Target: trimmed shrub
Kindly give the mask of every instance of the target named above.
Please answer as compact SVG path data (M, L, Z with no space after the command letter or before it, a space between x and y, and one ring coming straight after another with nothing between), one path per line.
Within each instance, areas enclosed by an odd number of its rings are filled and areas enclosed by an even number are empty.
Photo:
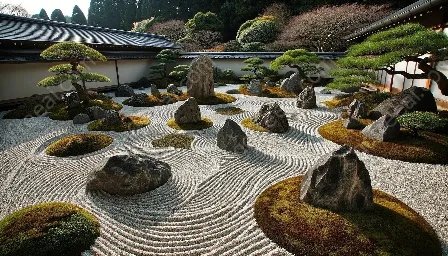
M448 130L448 119L440 118L437 114L429 112L420 112L419 111L415 112L409 113L399 117L397 119L401 126L410 130L417 136L419 130L427 131L440 132Z
M207 30L205 31L221 32L223 28L223 24L222 22L215 13L209 12L205 13L201 12L199 12L195 14L195 16L191 19L189 19L185 25L185 29L188 34L197 33L195 32Z
M36 205L25 208L5 217L0 223L0 255L7 256L26 256L30 255L37 256L57 255L76 256L80 255L83 251L88 250L94 242L96 238L100 236L99 223L95 217L84 209L72 204L57 202L50 202Z
M264 17L259 17L255 19L247 21L243 23L238 31L237 36L237 41L242 44L252 43L254 42L267 43L273 42L275 40L278 33L278 29L277 24L273 16L262 16Z
M113 138L107 135L101 134L77 134L65 137L53 143L47 147L46 152L48 155L60 157L65 157L82 155L94 152L104 148L108 146L113 142Z
M266 51L265 44L261 42L252 42L250 43L245 43L241 45L241 51L244 52L262 52Z
M131 32L147 33L150 28L156 21L157 20L153 17L151 17L151 18L136 22L133 23L133 27L131 30Z

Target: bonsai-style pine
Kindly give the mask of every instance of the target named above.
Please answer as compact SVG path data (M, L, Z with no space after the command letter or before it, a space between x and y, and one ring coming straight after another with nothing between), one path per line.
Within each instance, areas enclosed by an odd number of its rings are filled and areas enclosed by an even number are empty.
M242 77L242 81L243 80L262 79L267 68L263 66L264 60L263 60L259 58L248 58L243 62L247 65L245 67L241 68L241 71L248 71L254 73L252 74L246 74Z
M74 42L62 42L51 46L42 52L40 56L43 58L48 59L64 60L69 62L69 64L62 64L56 65L50 68L49 71L57 74L56 75L48 77L39 82L38 85L43 87L52 86L57 86L69 80L76 90L81 100L87 102L90 98L86 86L86 82L110 82L110 79L103 75L95 73L83 72L86 69L79 63L84 60L97 61L106 61L105 56L93 49L85 45Z
M178 66L174 67L174 70L170 72L169 77L171 77L173 80L178 81L180 86L181 86L185 85L188 73L189 73L190 67L189 65L176 65Z
M410 23L393 28L373 35L367 38L364 42L350 47L346 57L337 61L337 65L340 69L335 70L330 73L336 77L329 87L338 89L352 87L358 87L363 83L375 83L376 79L375 71L383 70L390 75L401 75L408 79L430 79L436 82L443 95L448 95L448 78L441 72L432 67L431 63L444 59L448 52L445 47L448 45L448 36L443 33L428 29L421 25ZM395 69L395 64L403 61L416 62L418 68L421 72L411 73Z
M168 49L164 49L156 56L156 60L158 64L153 66L150 68L150 72L151 80L165 80L165 84L164 82L165 87L169 84L166 80L167 75L166 66L167 64L174 63L176 62L177 54L172 50Z
M315 54L303 49L297 49L291 50L286 51L283 55L277 58L270 63L270 69L277 71L284 68L286 66L296 69L299 74L300 78L303 79L308 77L314 74L318 74L323 68L317 67L316 68L316 64L320 63L320 58Z

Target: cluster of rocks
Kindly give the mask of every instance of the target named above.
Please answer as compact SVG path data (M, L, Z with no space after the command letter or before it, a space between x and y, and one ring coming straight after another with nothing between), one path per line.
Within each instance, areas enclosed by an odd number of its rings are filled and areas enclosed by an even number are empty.
M290 77L283 80L280 86L280 88L289 92L297 94L300 94L304 88L303 81L304 80L300 79L299 73L295 73L290 76Z
M115 110L106 110L98 106L93 106L86 109L87 113L81 113L75 116L73 120L74 125L75 124L83 124L96 120L104 119L104 123L108 125L117 125L121 123L121 118L119 112Z
M174 94L178 96L183 96L183 92L177 88L174 84L170 84L169 86L168 84L167 91L169 93Z
M274 133L284 133L289 129L289 125L287 117L285 113L276 102L274 103L267 103L262 106L257 114L253 118L253 122L270 131Z
M201 55L192 61L187 77L187 91L189 96L199 99L202 99L214 96L215 95L214 90L213 65L213 63L209 56L205 55Z

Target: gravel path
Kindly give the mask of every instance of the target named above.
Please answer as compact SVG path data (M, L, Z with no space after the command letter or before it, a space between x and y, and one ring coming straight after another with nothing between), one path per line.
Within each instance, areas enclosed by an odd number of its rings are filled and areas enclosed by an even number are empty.
M191 150L152 148L151 141L168 134L178 132L165 125L181 103L153 108L136 108L124 106L123 113L148 116L152 124L140 130L122 133L105 132L114 138L112 145L100 151L81 157L60 158L48 156L43 152L50 143L64 136L88 131L86 125L76 126L70 121L62 122L43 117L20 120L0 120L0 218L29 205L50 201L62 201L78 204L96 215L100 219L102 235L85 255L291 255L267 238L257 226L253 216L252 206L258 195L269 186L284 179L303 174L322 155L339 147L319 136L317 130L320 125L338 119L338 113L329 111L321 105L315 110L300 110L296 108L294 99L272 99L235 95L239 99L230 105L240 107L248 112L229 117L238 122L256 113L263 103L277 101L289 118L291 128L286 134L267 134L244 129L248 136L249 150L240 155L226 152L216 147L216 134L228 117L214 113L215 109L223 106L201 106L202 115L213 120L214 126L203 131L186 132L195 136ZM357 153L370 171L373 186L395 196L423 215L436 230L443 243L444 255L448 255L448 165L417 164L390 160L361 153ZM169 163L172 167L173 177L163 186L152 192L125 198L113 197L104 193L85 193L86 177L103 161L110 156L125 151L144 153ZM317 94L319 102L330 99L331 95ZM222 92L237 87L227 86L216 89ZM119 103L125 98L115 98Z

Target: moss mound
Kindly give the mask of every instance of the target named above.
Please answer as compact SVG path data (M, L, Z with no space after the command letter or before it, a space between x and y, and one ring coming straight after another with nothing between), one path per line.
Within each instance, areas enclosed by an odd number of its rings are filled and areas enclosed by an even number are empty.
M16 212L6 217L0 221L0 255L9 256L29 256L27 255L40 256L55 255L78 256L84 251L89 249L94 242L96 238L100 236L99 224L97 219L85 210L75 205L64 203L52 202L31 206Z
M329 140L341 145L345 144L353 147L360 151L385 158L410 162L437 164L444 164L448 163L448 135L434 133L427 131L423 131L418 134L421 136L414 136L411 131L404 129L401 130L401 135L397 140L389 142L383 142L371 139L363 135L360 130L351 130L343 127L343 120L338 120L321 126L318 130L321 136ZM373 120L363 119L359 120L365 125L370 124Z
M87 128L91 131L108 131L123 132L132 130L136 130L144 127L150 124L150 120L148 118L140 116L125 116L127 117L122 117L121 120L120 124L116 125L109 125L104 122L104 119L97 120L89 124Z
M52 112L49 117L54 120L71 120L77 115L81 113L87 114L87 108L94 106L98 106L106 110L116 110L118 111L122 109L122 105L117 103L110 99L91 99L87 104L83 104L77 108L73 108L69 109L66 105L61 104L56 106Z
M296 96L295 94L282 89L278 86L269 87L264 85L262 85L262 94L258 97L278 98L295 98ZM242 94L252 96L259 96L249 93L247 89L249 87L246 85L241 85L238 90L240 94Z
M82 155L94 152L104 148L108 146L113 142L113 138L107 135L101 134L75 134L61 139L53 143L47 147L46 152L48 155L60 157L65 157Z
M441 246L436 234L429 224L416 212L397 199L381 191L374 190L374 210L370 212L342 212L338 213L323 209L314 207L300 200L300 186L303 176L283 180L267 189L257 198L254 208L254 213L257 224L269 238L295 255L393 255L408 256L431 255L442 255Z
M245 127L251 130L257 131L260 132L269 132L269 130L259 125L254 122L253 123L253 118L250 117L243 120L242 120L241 124Z
M203 117L201 121L194 123L182 124L178 124L176 123L174 118L168 121L167 125L172 128L178 130L201 130L209 128L213 126L213 122L210 119L204 118Z
M168 103L163 102L163 100L159 98L152 95L148 95L145 101L142 105L132 105L128 102L130 102L130 98L123 101L123 104L126 105L136 107L152 107L157 106L168 105ZM180 96L174 94L162 92L159 94L163 95L167 95L172 97L171 98L173 99L173 102L169 103L172 104L179 101L183 101L188 99L188 97L186 95Z
M218 93L215 92L215 96L210 97L203 99L196 99L199 105L213 105L226 104L231 103L236 101L236 98L228 94ZM186 97L189 97L188 94L185 94Z
M358 92L351 95L343 98L335 97L335 99L329 101L321 102L325 105L330 109L333 109L338 107L342 107L349 106L352 101L356 99L364 102L366 106L366 109L368 113L385 100L391 97L391 94L387 92Z
M218 114L225 115L235 115L240 114L246 112L240 108L234 107L226 107L224 108L220 108L215 110Z
M193 142L194 138L193 136L181 134L170 134L162 138L152 141L152 145L155 147L170 147L187 149L191 149L191 143Z

